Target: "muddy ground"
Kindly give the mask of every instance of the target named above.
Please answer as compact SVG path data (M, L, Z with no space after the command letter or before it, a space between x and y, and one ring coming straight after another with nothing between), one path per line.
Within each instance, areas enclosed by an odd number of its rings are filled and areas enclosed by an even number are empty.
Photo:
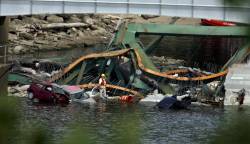
M63 49L74 48L78 47L79 48L89 47L95 45L99 43L105 44L109 42L111 38L114 33L114 29L120 19L131 22L144 23L155 23L178 24L184 24L199 25L200 21L199 19L191 19L175 17L160 17L156 16L134 15L100 15L86 14L82 15L45 15L23 16L10 17L9 38L9 45L8 54L17 54L32 53L38 51L58 50Z

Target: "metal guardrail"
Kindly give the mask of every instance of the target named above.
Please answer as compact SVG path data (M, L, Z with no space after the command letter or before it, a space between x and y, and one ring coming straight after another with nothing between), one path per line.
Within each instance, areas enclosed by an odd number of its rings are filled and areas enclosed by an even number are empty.
M161 0L158 3L157 0L154 2L140 1L136 2L129 0L125 1L119 0L113 0L108 1L102 0L68 0L32 0L30 1L45 2L49 2L53 1L58 2L66 2L83 3L87 3L104 4L120 4L137 5L148 5L165 6L179 6L196 7L204 7L221 8L245 8L250 9L250 6L242 5L240 6L226 5L224 3L220 5L216 5L206 4L208 5L196 4L195 5L194 0L191 0L191 3L189 4L180 4L176 3L176 4L165 2L164 2ZM217 0L220 1L222 0Z
M234 6L227 4L225 0L215 0L211 1L197 0L182 0L180 1L172 0L111 0L0 0L0 15L4 16L11 15L17 15L40 14L45 14L50 13L50 14L73 13L103 13L126 14L149 14L156 15L173 16L177 16L199 18L211 18L232 21L239 22L250 23L249 15L250 11L250 2L240 5Z

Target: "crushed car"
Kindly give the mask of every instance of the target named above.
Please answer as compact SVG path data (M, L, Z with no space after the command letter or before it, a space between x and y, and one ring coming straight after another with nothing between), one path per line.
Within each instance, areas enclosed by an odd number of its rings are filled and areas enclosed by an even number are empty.
M54 83L32 83L28 89L27 88L28 95L28 99L29 99L33 102L37 102L35 103L42 102L48 103L63 104L68 104L70 99L70 96L66 93L65 92L62 87Z

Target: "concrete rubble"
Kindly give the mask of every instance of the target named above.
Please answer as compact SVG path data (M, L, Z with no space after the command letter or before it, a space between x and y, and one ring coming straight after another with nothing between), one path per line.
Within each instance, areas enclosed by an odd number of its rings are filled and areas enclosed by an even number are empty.
M164 95L160 93L156 90L152 93L148 94L146 98L141 101L141 103L156 103L162 100L164 97L169 96L176 95L180 97L186 96L185 97L189 96L191 97L193 101L205 103L209 100L214 101L214 93L219 83L218 81L214 81L212 82L207 84L201 85L188 85L190 86L180 84L168 83L170 84L172 88L174 88L175 93L171 93L166 95ZM16 63L13 68L11 72L19 72L27 74L33 78L45 81L49 79L55 74L59 73L63 68L63 65L54 62L41 60L37 60L33 59L35 60L24 60ZM161 65L166 67L170 65L174 65L176 67L185 66L185 61L183 60L176 59L164 57L158 57L155 56L151 57L156 65ZM9 93L9 95L21 97L26 97L27 95L27 91L26 91L29 86L30 85L13 84L15 85L10 85L8 89Z
M92 46L98 43L107 44L115 31L115 27L120 19L131 22L143 23L148 22L168 23L170 24L177 23L181 24L188 21L180 18L176 18L149 16L141 16L127 15L123 16L119 15L92 15L89 14L85 15L51 15L29 16L20 16L11 18L10 27L10 35L9 39L10 43L9 54L20 54L36 52L38 50L43 51L63 49L72 48L77 45L81 47ZM187 96L191 96L193 101L204 102L208 100L214 101L213 93L215 93L216 87L220 84L213 82L208 84L192 85L186 85L170 83L176 92L170 95ZM31 65L25 65L20 61L15 70L32 76L38 79L45 80L49 79L55 74L59 73L63 66L59 66L55 63L46 62L42 67L42 61L38 62L34 61L29 64ZM165 71L186 66L186 62L183 60L170 58L162 56L161 57L153 56L150 58L161 71ZM27 96L27 91L28 85L13 85L8 88L10 95L23 97ZM153 99L157 96L158 101L164 97L160 94L156 93L151 93ZM191 25L199 24L200 20L190 20ZM46 69L47 65L52 65L58 67L54 69ZM189 68L197 72L201 71L198 69ZM148 101L151 101L149 96ZM177 77L179 75L173 75ZM147 101L147 99L143 100Z
M16 54L33 53L36 51L45 51L63 49L73 48L77 46L82 48L95 45L98 43L107 44L111 38L115 30L116 25L120 19L130 22L137 22L141 23L150 22L167 23L171 23L172 18L168 17L163 17L131 15L102 15L84 14L79 15L43 15L25 16L21 16L11 17L10 21L9 34L9 47L8 54ZM199 20L186 20L185 18L184 22L188 24L189 23L194 23L199 24Z
M8 88L9 96L22 97L27 97L27 90L29 87L29 85L16 85L14 86L9 86Z
M246 62L248 63L238 64L234 64L230 69L225 81L225 99L224 104L227 105L238 105L238 99L237 101L238 95L239 94L237 94L240 90L245 89L245 95L244 104L246 105L250 105L250 61Z

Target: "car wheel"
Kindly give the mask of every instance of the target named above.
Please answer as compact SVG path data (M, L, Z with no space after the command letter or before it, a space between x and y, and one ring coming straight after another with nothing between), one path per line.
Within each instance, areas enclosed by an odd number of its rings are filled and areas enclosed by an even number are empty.
M33 101L35 103L39 103L39 99L38 98L34 98Z
M32 92L28 92L28 99L32 100L34 98L34 94Z

